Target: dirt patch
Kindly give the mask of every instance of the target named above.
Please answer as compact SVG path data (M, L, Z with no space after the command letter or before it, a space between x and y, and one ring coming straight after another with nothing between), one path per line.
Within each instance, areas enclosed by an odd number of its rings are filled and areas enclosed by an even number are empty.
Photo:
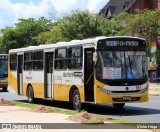
M15 104L13 102L2 99L0 101L0 106L13 106Z
M54 111L51 109L46 107L40 106L36 107L38 108L31 109L32 112L45 113L52 113Z
M88 112L84 111L86 112L82 112L75 115L69 116L69 120L79 122L86 120L91 120L93 118L91 116Z
M89 124L104 124L104 121L101 119L95 117L91 115L86 111L84 112L82 112L75 115L69 116L68 120L69 120L82 123Z

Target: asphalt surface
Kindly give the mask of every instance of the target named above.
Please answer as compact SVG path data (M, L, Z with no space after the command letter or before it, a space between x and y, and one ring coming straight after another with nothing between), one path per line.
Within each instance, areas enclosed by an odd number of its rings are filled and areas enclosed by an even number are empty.
M135 122L144 123L160 123L160 96L150 96L149 98L149 102L143 103L130 103L125 105L123 109L118 111L114 109L112 105L89 105L85 107L87 107L86 110L92 113L94 113L108 116L114 118L126 120Z

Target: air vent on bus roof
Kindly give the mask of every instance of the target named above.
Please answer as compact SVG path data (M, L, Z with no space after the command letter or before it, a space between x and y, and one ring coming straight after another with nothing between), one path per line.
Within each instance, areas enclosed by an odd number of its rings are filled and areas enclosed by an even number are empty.
M30 46L27 48L33 48L37 46L35 46Z
M71 42L80 42L82 40L71 40Z
M97 36L96 39L105 38L107 37L105 36Z
M85 38L84 40L94 39L101 38L105 38L107 36L96 36L98 37L93 37Z
M55 44L63 44L68 42L58 42Z
M41 44L38 46L44 46L46 44Z

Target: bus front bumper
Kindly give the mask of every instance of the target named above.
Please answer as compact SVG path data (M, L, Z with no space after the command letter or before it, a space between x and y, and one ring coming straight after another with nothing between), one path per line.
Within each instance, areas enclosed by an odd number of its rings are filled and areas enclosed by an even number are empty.
M108 94L102 93L98 95L97 94L96 103L98 104L102 104L113 103L111 104L116 103L132 103L143 102L147 102L149 100L148 93L148 89L145 93L141 94L117 94L119 95L112 94Z
M8 85L8 82L0 82L0 88L5 87L9 86Z

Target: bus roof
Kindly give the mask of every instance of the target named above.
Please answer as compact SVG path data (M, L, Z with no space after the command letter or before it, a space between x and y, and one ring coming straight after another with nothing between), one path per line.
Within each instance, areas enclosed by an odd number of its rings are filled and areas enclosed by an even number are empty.
M8 56L8 54L0 54L0 56L6 56L4 55Z
M129 36L113 36L109 37L103 36L99 36L97 37L84 39L82 40L72 40L68 42L59 42L52 44L41 44L37 46L32 46L21 48L13 49L9 50L9 53L22 52L26 51L39 50L45 49L56 48L70 46L79 45L92 44L96 45L98 40L110 38L137 38L142 40L146 40L145 39L137 37Z

